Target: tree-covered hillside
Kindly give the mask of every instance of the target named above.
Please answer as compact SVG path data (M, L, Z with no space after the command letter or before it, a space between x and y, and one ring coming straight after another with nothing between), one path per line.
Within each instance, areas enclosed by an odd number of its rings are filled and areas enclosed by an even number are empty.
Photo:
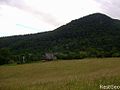
M116 57L120 56L120 21L115 19L113 19L103 14L97 13L95 13L79 19L74 20L69 23L58 28L52 31L34 34L24 35L15 36L5 37L1 37L0 40L0 48L8 48L14 56L15 55L20 55L31 54L36 56L37 57L41 58L43 54L47 52L56 53L57 58L70 59L76 58L91 57L109 57L116 56Z

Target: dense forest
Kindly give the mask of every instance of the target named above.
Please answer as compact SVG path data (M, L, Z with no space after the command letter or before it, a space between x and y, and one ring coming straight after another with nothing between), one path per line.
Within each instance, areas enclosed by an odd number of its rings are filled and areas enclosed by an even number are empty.
M33 34L23 35L13 36L5 37L1 37L0 40L0 64L13 63L13 62L22 63L30 62L45 59L44 55L46 54L44 53L50 53L54 54L57 58L58 59L79 59L89 57L120 57L120 22L119 20L110 18L110 17L100 13L96 13L71 21L71 22L56 29L55 30L46 32Z

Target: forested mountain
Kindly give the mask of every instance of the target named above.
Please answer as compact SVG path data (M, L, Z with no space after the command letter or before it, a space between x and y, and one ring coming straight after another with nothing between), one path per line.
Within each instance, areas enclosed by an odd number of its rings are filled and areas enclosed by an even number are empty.
M13 55L22 55L27 53L41 57L44 53L48 52L52 53L56 53L58 58L69 59L75 58L90 57L105 57L120 56L120 21L115 19L110 18L110 17L100 13L95 13L81 18L79 19L74 20L69 23L58 28L52 31L34 34L24 35L15 36L5 37L1 37L0 40L0 48L8 48Z

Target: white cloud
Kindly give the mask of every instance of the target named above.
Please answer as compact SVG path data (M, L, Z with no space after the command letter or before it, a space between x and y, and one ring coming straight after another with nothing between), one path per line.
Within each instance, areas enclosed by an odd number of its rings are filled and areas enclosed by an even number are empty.
M40 31L52 30L74 19L76 19L81 17L95 12L99 12L100 10L99 5L100 5L99 3L94 1L95 0L0 0L0 33L3 33L2 37L4 35L22 34L27 33L42 32ZM15 25L18 24L20 25Z
M87 14L99 11L99 6L98 8L97 3L91 0L31 0L31 2L28 0L26 0L26 4L29 6L33 6L31 7L34 8L34 9L42 12L49 13L49 14L54 16L54 18L55 16L57 20L63 22L67 22L73 19L78 18L84 15L88 15Z
M109 15L114 18L120 19L120 11L119 13L120 9L120 0L94 0L100 5L101 11L102 12Z
M54 27L44 22L42 22L37 18L30 14L15 7L13 7L5 5L1 5L2 10L1 8L0 13L0 33L2 33L2 36L7 35L23 34L28 33L32 33L46 31L51 29L54 28ZM21 27L16 25L16 24L20 24L25 26L27 27Z

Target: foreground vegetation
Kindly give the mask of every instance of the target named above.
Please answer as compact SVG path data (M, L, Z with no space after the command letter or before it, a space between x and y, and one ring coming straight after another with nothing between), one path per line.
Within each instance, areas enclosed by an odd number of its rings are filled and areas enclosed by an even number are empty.
M67 61L67 60L44 62L34 63L30 64L14 65L6 65L0 66L0 90L99 90L99 85L120 85L120 58L105 58L103 59L93 59L75 60L71 60Z

